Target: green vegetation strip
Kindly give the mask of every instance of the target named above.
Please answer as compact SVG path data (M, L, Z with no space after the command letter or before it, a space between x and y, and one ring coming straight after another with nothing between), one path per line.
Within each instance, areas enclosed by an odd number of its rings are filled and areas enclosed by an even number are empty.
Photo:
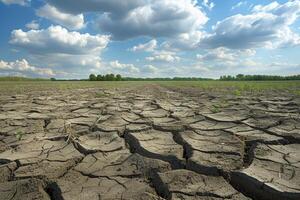
M0 90L1 94L17 94L29 92L34 91L47 91L68 90L90 88L117 88L140 87L153 84L167 87L182 88L195 88L200 89L206 91L212 91L229 93L237 95L237 96L242 95L246 92L247 93L254 93L280 91L300 95L300 81L231 81L141 81L103 81L99 82L95 81L0 81Z

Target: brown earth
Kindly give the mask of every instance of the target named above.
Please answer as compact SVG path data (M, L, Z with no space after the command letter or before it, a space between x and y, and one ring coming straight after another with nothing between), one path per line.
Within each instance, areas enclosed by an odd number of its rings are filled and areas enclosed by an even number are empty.
M283 97L279 94L255 96L237 96L222 94L211 94L195 89L177 89L150 85L145 87L126 89L85 89L60 92L33 92L21 95L0 95L0 200L55 199L61 200L92 199L138 199L142 200L178 199L185 200L254 199L278 200L289 199L300 199L300 99L292 96Z

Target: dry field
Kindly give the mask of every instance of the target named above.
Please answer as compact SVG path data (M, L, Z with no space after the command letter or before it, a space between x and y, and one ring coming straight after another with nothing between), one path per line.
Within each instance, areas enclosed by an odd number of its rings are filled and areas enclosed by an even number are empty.
M300 82L256 83L188 82L120 82L116 83L68 82L0 82L0 200L20 199L91 200L97 199L106 200L122 199L131 200L154 200L169 199L183 200L260 199L283 200L289 199L300 200Z

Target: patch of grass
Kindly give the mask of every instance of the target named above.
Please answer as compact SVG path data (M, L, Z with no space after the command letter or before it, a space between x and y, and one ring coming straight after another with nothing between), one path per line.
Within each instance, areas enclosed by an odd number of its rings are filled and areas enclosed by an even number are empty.
M104 93L96 93L95 97L98 98L108 97L111 95Z
M15 135L16 139L20 141L22 138L24 134L22 131L19 131L15 133Z
M80 89L103 88L124 88L136 86L141 86L145 84L149 84L149 83L137 81L124 81L119 82L115 81L105 81L101 82L93 81L1 81L0 84L0 93L3 94L21 94L31 92L42 91L40 92L53 91L60 91Z
M223 108L228 107L228 100L224 99L221 99L220 101L220 105L221 104Z
M234 90L233 94L236 96L241 96L242 92L239 90Z
M183 88L188 87L198 88L204 91L221 93L228 94L234 94L234 91L239 90L242 95L246 95L266 93L273 93L274 91L278 91L288 93L293 93L300 90L300 81L176 81L164 81L158 83L163 86Z
M296 90L292 92L295 94L295 95L300 97L300 90Z
M220 105L212 105L211 109L210 107L211 112L216 113L217 113L221 112L220 107Z

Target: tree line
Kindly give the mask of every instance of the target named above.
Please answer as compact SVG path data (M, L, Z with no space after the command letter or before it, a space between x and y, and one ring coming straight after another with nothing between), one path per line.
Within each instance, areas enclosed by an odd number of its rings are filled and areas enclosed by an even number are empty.
M24 77L10 76L6 76L4 77L0 77L0 81L47 81L50 79L36 78L30 78Z
M93 81L205 81L214 80L219 81L217 80L224 81L281 81L296 80L300 80L300 75L284 76L261 75L249 75L239 74L235 76L227 75L222 76L218 79L203 78L191 77L185 77L163 78L139 78L127 77L123 77L119 74L116 75L111 73L112 74L100 75L90 74L89 79L62 79L50 78L51 81L88 81L86 80ZM50 79L37 78L17 77L10 76L6 77L0 77L0 81L46 81Z
M165 78L139 78L127 77L123 77L119 74L116 75L112 74L100 75L90 74L89 77L89 81L199 81L208 80L212 80L214 79L206 78L187 77L183 77Z
M221 76L219 80L224 81L275 81L292 80L300 80L300 75L285 76L281 76L265 75L249 75L239 74L235 76L227 75Z
M100 75L90 74L89 79L91 81L120 81L122 80L122 76L119 74L116 75L112 74Z
M123 77L119 74L116 75L112 74L100 75L90 74L89 79L91 81L202 81L215 80L215 79L206 78L186 77L162 78L139 78L127 77ZM235 76L230 75L226 75L222 76L218 79L216 80L224 81L274 81L295 80L300 80L300 75L284 76L263 75L249 75L239 74Z

